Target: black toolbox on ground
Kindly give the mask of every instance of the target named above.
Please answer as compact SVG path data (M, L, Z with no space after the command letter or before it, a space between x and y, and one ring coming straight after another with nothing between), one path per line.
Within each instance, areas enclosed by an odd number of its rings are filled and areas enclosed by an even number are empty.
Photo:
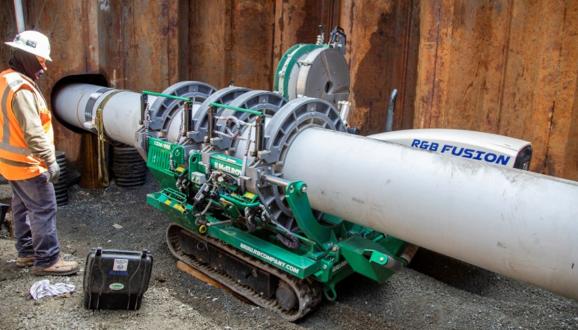
M147 251L136 251L108 250L100 248L96 248L89 253L86 260L84 279L83 283L84 297L84 304L87 309L113 309L136 310L140 308L143 295L148 288L153 262L152 255Z

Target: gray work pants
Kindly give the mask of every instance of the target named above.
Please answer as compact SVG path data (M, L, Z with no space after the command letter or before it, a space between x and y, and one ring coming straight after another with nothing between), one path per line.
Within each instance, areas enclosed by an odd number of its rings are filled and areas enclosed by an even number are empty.
M47 173L46 172L36 177L25 180L9 181L13 191L12 204L11 203L14 221L13 225L16 242L16 247L19 257L35 256L34 266L46 267L50 266L56 262L59 256L60 248L56 230L56 198L53 184L49 182Z

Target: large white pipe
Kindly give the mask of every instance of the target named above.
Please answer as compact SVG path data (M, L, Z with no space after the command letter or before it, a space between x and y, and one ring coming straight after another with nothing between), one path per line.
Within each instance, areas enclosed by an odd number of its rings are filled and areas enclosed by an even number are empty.
M290 147L284 164L284 177L291 180L301 180L308 184L308 195L313 208L383 232L437 252L513 278L532 283L568 297L578 298L578 183L529 172L488 165L411 149L403 146L321 129L307 129L298 136Z
M304 181L309 185L308 195L314 208L397 237L412 243L510 277L532 283L569 297L578 298L578 183L528 172L481 164L463 159L442 156L398 145L357 136L320 129L310 128L299 134L289 148L284 167L284 178ZM78 84L65 87L55 96L55 107L61 119L74 126L90 129L86 112L93 118L99 106L104 102L103 117L105 132L110 138L133 146L140 116L140 94L126 91L102 91L100 86ZM169 136L174 138L180 123L177 114L169 128Z
M54 106L59 118L72 126L93 131L97 109L102 106L104 128L106 136L112 140L121 142L136 147L136 133L140 126L141 94L124 90L110 89L100 86L89 84L70 84L59 90L55 97ZM169 141L178 141L182 127L182 107L170 120L166 134ZM201 103L194 103L192 107L192 115L200 108ZM148 95L148 104L153 104L156 97ZM90 119L86 118L88 112Z
M139 127L141 103L141 97L139 93L129 91L112 89L107 90L101 86L86 84L72 84L62 88L55 96L54 107L60 119L73 126L94 132L95 120L97 111L102 105L102 112L103 124L105 133L108 138L132 146L136 146L136 133ZM149 97L149 102L154 102L155 97Z

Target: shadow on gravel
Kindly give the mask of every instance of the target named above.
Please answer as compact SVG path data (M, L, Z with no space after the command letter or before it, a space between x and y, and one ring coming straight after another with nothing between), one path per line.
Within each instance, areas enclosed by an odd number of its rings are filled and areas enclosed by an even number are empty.
M420 248L410 264L409 267L419 272L429 276L452 287L482 296L485 296L489 291L498 281L497 275L491 272L446 256L434 252L423 248Z

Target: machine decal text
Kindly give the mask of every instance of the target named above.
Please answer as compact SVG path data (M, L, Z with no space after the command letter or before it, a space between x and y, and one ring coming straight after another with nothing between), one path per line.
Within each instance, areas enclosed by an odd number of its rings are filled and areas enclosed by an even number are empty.
M471 148L460 147L448 144L441 144L436 142L425 140L413 139L411 147L435 152L441 154L443 154L486 162L501 165L507 165L510 161L511 157L507 155L499 154L482 150L478 150Z

